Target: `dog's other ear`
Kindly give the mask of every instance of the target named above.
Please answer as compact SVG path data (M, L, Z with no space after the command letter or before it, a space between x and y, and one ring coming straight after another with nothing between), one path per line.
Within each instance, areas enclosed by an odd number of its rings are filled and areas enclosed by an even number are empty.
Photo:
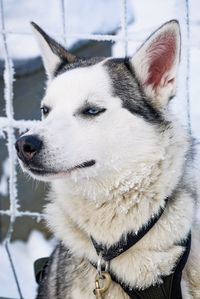
M60 64L64 63L64 62L68 63L72 63L76 61L76 56L70 53L63 47L52 38L45 33L38 25L33 22L31 22L32 27L35 34L37 38L42 51L42 57L44 65L48 78L51 79L54 77L56 71Z
M150 36L147 40L139 49L131 60L136 74L148 97L153 101L156 106L161 108L165 107L171 97L175 95L176 89L176 80L178 68L180 57L180 27L178 21L173 20L166 23L162 26Z

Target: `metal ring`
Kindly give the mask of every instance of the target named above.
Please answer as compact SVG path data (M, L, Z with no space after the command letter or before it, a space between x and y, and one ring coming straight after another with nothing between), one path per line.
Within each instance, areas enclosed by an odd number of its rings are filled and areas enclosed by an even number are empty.
M102 261L103 257L102 259L102 254L100 251L99 257L97 263L97 271L100 278L102 278Z
M105 261L102 256L102 255L101 251L99 255L98 258L99 256L97 263L97 270L99 277L100 278L102 279L103 278L102 273L102 271L107 272L109 272L110 265L110 261ZM104 266L102 270L102 265Z
M105 272L109 272L110 266L110 261L106 261L105 264Z

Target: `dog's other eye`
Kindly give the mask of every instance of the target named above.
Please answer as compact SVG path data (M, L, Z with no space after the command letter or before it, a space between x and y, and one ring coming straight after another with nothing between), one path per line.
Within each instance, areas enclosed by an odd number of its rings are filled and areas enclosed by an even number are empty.
M50 108L46 106L43 106L40 108L43 116L47 116L50 110Z
M98 115L106 111L106 110L105 108L95 107L88 107L86 108L82 111L80 112L85 116L89 116L93 117Z

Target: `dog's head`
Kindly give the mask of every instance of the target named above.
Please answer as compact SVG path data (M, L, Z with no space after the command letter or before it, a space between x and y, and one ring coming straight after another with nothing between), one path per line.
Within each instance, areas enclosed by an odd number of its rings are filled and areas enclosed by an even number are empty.
M41 180L50 180L55 178L74 179L87 179L107 176L132 169L137 165L143 165L147 162L152 163L164 158L161 134L162 129L169 125L166 115L166 108L169 101L175 92L177 68L180 54L180 32L178 22L173 20L165 24L149 37L132 58L127 59L101 58L83 59L71 54L46 34L43 30L33 23L33 27L41 46L44 65L49 79L45 96L41 103L42 121L17 140L16 149L22 167L34 177Z

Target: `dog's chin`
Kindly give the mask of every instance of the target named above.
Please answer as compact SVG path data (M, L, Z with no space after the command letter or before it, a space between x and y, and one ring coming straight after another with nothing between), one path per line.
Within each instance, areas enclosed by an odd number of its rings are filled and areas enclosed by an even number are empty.
M65 179L70 176L70 175L76 171L80 171L86 168L94 166L96 163L96 161L94 160L90 160L76 165L73 167L68 168L64 170L54 169L49 169L40 165L38 168L38 166L36 167L31 165L27 165L24 163L23 163L20 161L21 168L22 166L23 171L27 172L30 176L38 180L47 182L50 181L57 179Z

